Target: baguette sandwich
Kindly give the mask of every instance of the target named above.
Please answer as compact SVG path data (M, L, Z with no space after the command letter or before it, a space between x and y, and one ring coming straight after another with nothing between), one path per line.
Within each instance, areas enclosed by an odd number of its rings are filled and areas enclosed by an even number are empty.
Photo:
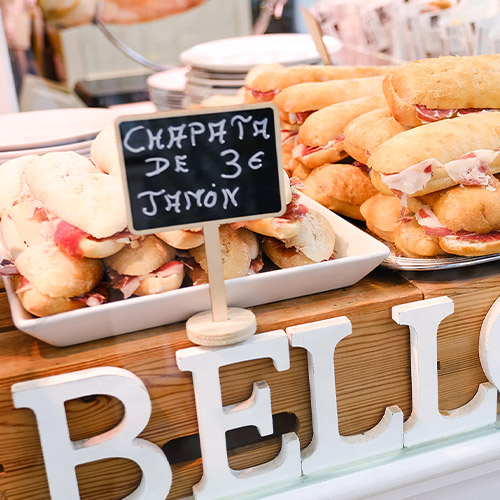
M337 213L354 219L363 220L363 217L360 211L360 207L366 200L375 195L377 191L372 184L366 166L361 164L326 164L311 171L310 175L303 181L303 188L300 190L306 195L327 208Z
M84 307L88 305L99 305L107 299L107 292L104 286L100 286L104 267L99 259L76 257L60 249L53 240L52 226L39 202L32 199L25 199L14 204L4 212L1 221L1 230L4 259L0 274L4 274L6 263L10 263L7 274L12 275L15 289L18 297L25 310L36 316L42 317Z
M304 65L300 66L295 66L279 68L269 71L264 71L246 84L245 102L261 102L270 101L283 90L293 85L311 82L322 82L334 80L345 80L375 76L385 75L394 70L395 66L325 66Z
M494 190L484 186L471 186L465 187L457 186L411 200L410 206L415 213L415 218L424 233L429 236L437 238L440 248L445 252L458 255L469 256L487 255L500 252L500 181L493 177Z
M385 142L373 151L366 163L371 170L371 180L379 191L388 194L395 194L402 198L409 196L418 196L444 189L455 185L470 186L482 186L494 191L496 183L493 175L500 172L500 112L480 113L440 121L401 132Z
M500 54L462 56L464 57L448 56L418 60L407 64L387 75L383 84L383 90L392 113L396 120L405 126L412 127L473 112L500 109L500 94L498 90L500 83Z
M308 116L314 112L336 103L369 96L382 96L382 86L383 76L374 76L374 77L340 80L335 80L324 82L306 83L302 83L288 87L278 94L273 100L279 111L280 120L285 124L290 125L299 125L303 123Z
M55 152L45 154L27 167L24 177L25 182L34 198L40 202L54 229L54 240L56 244L70 254L78 257L103 258L119 251L131 239L126 229L127 225L124 193L119 179L98 171L92 163L85 157L72 152Z
M406 217L400 221L395 230L394 237L394 246L401 255L408 257L414 257L418 258L425 257L434 257L448 254L440 246L439 238L432 234L427 233L422 226L418 223L417 219L414 215Z
M299 232L301 220L307 212L307 207L299 202L300 195L297 190L297 179L290 179L284 172L285 186L285 194L286 210L284 214L278 217L271 217L259 219L248 220L232 225L234 227L244 227L252 231L261 235L277 238L282 240L290 238L294 236Z
M221 246L222 264L224 279L229 279L257 273L262 269L263 265L259 243L256 235L247 229L226 224L219 226L219 234ZM194 285L201 284L208 282L208 267L205 250L205 244L188 250L195 262L187 262L188 272Z
M287 268L317 263L328 260L334 257L335 237L335 233L330 223L322 214L315 210L308 209L307 213L300 221L300 229L292 238L280 239L269 237L264 237L262 241L262 247L263 251L274 264L281 268Z
M346 153L360 163L366 164L371 153L378 146L392 137L403 131L408 129L395 120L392 116L388 107L384 106L361 115L351 121L346 127L344 131L344 139L343 143Z
M298 144L293 151L293 157L307 168L312 169L328 163L336 163L347 156L344 146L345 139L344 130L353 119L385 104L385 100L382 95L357 98L330 105L310 115L299 128L298 135Z
M45 241L28 247L18 255L14 262L18 273L14 278L16 293L23 307L33 315L41 317L102 303L105 299L105 295L93 291L101 281L103 274L102 262L98 259L80 258L73 257L62 251L52 241Z
M111 286L121 291L124 298L128 298L132 295L148 295L176 289L180 287L184 278L184 267L183 263L175 259L175 250L171 247L153 235L147 235L127 245L118 252L104 259L104 262L108 269L108 273L111 278Z
M397 228L406 214L405 208L401 204L400 200L397 197L380 193L376 193L361 204L360 208L360 212L365 221L368 230L382 239L388 242L394 243L396 235Z

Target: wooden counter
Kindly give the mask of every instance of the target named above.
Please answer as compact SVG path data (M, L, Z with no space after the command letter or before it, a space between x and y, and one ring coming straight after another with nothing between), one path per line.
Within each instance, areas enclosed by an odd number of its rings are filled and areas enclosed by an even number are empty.
M443 321L438 332L439 399L441 409L451 409L463 405L473 397L480 383L486 381L478 357L478 340L481 323L492 304L500 295L500 267L495 263L459 270L418 273L400 273L378 269L352 287L251 308L257 317L258 333L328 318L347 316L353 325L353 334L341 341L335 353L335 362L340 431L344 435L359 433L371 428L380 420L386 406L398 405L408 418L411 409L409 334L407 327L397 325L391 318L391 308L395 305L446 295L455 302L455 313ZM2 288L0 292L0 496L11 500L47 500L49 495L35 418L31 410L13 408L11 388L13 383L100 366L114 366L128 369L141 378L149 391L153 407L151 419L141 436L164 448L172 466L173 480L169 500L191 495L191 486L198 482L202 474L201 461L196 445L197 423L191 375L178 369L175 360L175 351L191 346L185 335L184 324L175 324L70 347L58 348L45 344L18 330L12 325L6 295ZM303 448L311 441L312 433L306 353L303 349L290 348L291 369L278 373L269 359L241 363L224 367L221 371L223 405L236 403L250 397L254 381L264 380L270 385L276 437L256 442L245 442L252 432L234 433L228 438L231 467L238 469L269 461L280 450L282 433L295 430ZM118 458L77 467L81 498L85 500L112 500L121 498L137 487L141 472L135 464ZM122 416L121 404L109 397L97 396L72 401L66 405L72 439L80 439L101 433L117 424Z

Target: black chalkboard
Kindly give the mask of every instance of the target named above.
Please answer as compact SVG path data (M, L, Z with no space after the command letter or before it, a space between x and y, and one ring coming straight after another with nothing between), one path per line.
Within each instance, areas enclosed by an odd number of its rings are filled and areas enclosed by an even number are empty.
M230 222L281 215L285 209L278 112L273 104L263 104L162 113L118 118L116 127L129 219L129 230L139 234L174 228L199 226L208 221Z

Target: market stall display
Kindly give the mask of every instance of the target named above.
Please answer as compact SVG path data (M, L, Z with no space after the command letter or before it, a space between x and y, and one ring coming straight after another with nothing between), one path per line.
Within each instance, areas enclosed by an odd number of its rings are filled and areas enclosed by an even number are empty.
M500 155L498 111L478 112L414 126L400 125L383 90L393 70L385 69L377 76L356 76L340 80L300 82L271 93L283 119L282 142L287 210L284 215L221 225L220 230L228 304L253 309L257 332L244 342L224 347L192 347L183 321L209 306L204 232L198 226L138 236L126 231L117 136L110 125L77 140L91 142L84 154L56 149L72 141L18 149L24 155L1 164L10 193L0 193L4 287L0 292L1 365L0 400L7 432L0 437L4 451L2 486L12 500L136 497L148 500L221 497L330 498L333 492L346 498L424 498L429 491L452 492L457 472L467 474L464 491L471 492L484 475L498 472L497 392L500 386L496 337L499 293L497 255L499 190L496 168ZM401 164L419 172L417 190L397 177ZM358 94L337 93L333 103L321 100L328 92L302 92L352 86ZM422 193L428 182L449 175L453 181L444 189ZM470 251L471 233L481 234L489 248ZM427 272L412 273L414 261L441 263ZM303 108L288 108L287 95L298 94ZM467 270L448 270L453 254ZM460 241L465 230L469 239L465 250L448 243ZM457 156L445 158L442 137ZM68 210L67 205L88 207L90 212ZM338 157L323 156L332 145ZM156 158L157 171L167 167ZM161 144L158 134L148 144ZM414 251L417 242L427 253ZM405 154L415 161L405 165Z

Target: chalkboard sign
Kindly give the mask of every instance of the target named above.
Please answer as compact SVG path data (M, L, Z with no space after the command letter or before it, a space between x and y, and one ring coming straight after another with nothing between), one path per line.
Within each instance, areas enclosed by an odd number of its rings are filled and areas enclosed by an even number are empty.
M281 215L285 211L283 170L282 166L278 111L272 103L138 115L118 118L116 128L129 220L129 230L141 234L171 229L201 226L206 222L217 221L224 223Z

